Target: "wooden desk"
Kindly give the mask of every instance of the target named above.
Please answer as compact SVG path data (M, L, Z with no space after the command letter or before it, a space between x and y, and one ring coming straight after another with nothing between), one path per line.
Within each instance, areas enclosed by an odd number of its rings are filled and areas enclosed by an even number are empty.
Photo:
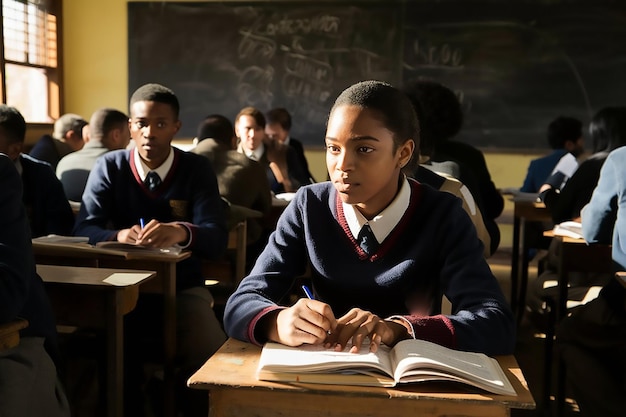
M189 380L188 385L193 388L209 390L210 402L209 417L272 417L280 415L289 416L314 417L320 416L337 417L387 416L392 408L394 416L460 416L483 417L509 416L511 408L535 409L535 403L515 359L511 356L497 358L519 395L515 397L472 392L461 393L457 391L442 391L440 385L418 384L393 389L368 387L309 384L293 384L258 381L255 376L260 351L259 347L230 338Z
M526 289L528 281L529 250L526 233L527 222L535 222L552 221L551 214L543 203L539 203L525 199L514 199L514 216L511 271L511 307L519 322L524 312L526 293ZM520 262L520 248L521 250L521 265Z
M1 351L15 347L19 344L20 338L19 331L24 328L28 327L28 321L24 319L17 319L10 322L0 324L0 351Z
M611 273L613 268L611 245L603 244L589 244L583 239L577 239L569 237L557 236L551 230L544 232L544 237L550 237L559 241L560 247L557 270L558 278L557 283L559 292L555 304L556 312L550 312L552 318L546 329L545 348L546 362L544 366L544 390L541 401L545 409L549 403L552 382L552 362L553 340L557 323L567 315L568 309L569 274L573 272L600 273ZM562 416L564 411L565 397L565 371L560 359L557 364L557 391L555 396L558 416Z
M106 329L106 370L107 416L123 416L123 316L135 308L139 293L139 285L154 277L156 273L152 271L122 270L118 269L41 265L37 265L37 272L44 281L58 324L82 327L98 327ZM128 274L138 275L130 282L121 282L117 285L103 281L115 274Z
M140 291L144 292L161 294L164 298L164 376L165 390L164 397L165 415L175 415L175 382L174 373L175 367L174 362L176 350L176 264L181 261L190 257L191 252L182 252L177 255L169 255L140 252L122 252L96 248L85 245L57 244L43 244L33 239L33 249L37 264L68 265L72 266L76 265L106 268L115 268L148 270L156 272L156 279L150 280L140 287Z

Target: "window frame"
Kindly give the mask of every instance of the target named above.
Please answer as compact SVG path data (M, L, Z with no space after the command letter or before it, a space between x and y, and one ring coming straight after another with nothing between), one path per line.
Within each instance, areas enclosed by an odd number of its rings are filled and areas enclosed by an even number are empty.
M0 0L0 33L2 36L2 46L0 49L0 90L2 102L14 107L15 104L7 102L7 92L6 69L7 64L19 66L26 68L42 69L46 71L47 89L47 117L52 121L48 122L26 120L29 130L31 127L38 130L42 128L49 129L53 123L63 112L63 68L62 7L62 0L40 0L38 7L43 7L46 13L50 14L55 16L56 24L56 67L6 59L5 53L4 20L4 0ZM37 2L30 0L13 0L25 4Z

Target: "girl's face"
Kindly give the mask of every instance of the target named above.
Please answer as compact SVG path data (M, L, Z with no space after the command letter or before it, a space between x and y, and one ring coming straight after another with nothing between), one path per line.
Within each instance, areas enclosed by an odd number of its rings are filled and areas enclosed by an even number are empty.
M393 133L387 129L377 111L350 105L343 105L334 109L329 118L325 142L327 168L331 179L343 202L355 205L366 218L371 219L389 205L397 193L401 168L409 162L415 143L410 139L394 151Z

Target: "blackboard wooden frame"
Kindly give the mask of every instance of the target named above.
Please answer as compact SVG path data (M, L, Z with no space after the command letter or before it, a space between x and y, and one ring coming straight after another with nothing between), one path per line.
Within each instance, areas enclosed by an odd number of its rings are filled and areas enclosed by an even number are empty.
M344 1L291 1L225 2L129 2L129 93L145 82L159 82L173 89L181 100L182 137L194 137L197 123L209 113L220 113L231 118L245 105L254 105L263 111L279 106L289 108L294 118L293 136L301 139L308 148L322 148L326 117L334 99L344 87L363 79L380 79L398 86L415 79L435 79L455 90L463 105L466 121L458 138L486 150L512 152L542 152L547 146L545 131L550 121L561 114L576 117L586 123L601 107L626 103L626 3L615 0L507 1L500 0Z

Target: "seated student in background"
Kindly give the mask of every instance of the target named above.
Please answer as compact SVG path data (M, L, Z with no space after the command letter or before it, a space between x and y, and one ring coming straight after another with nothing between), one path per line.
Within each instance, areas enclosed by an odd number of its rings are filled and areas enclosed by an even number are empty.
M130 143L130 135L127 115L115 109L107 108L102 108L93 113L88 126L87 141L82 149L67 155L60 160L56 169L56 174L62 184L68 200L80 202L89 173L93 167L97 158L110 150L123 149Z
M204 285L205 278L201 274L201 259L217 259L224 254L228 234L224 211L215 176L207 159L172 147L171 142L180 128L178 99L170 89L158 84L146 84L135 90L130 99L130 132L135 145L134 149L111 151L98 158L87 182L74 232L78 236L88 236L91 244L103 241L115 241L151 247L165 248L177 245L192 252L192 257L176 264L177 306L177 358L180 371L178 387L186 398L177 401L185 415L206 415L206 394L186 389L185 380L202 365L221 345L226 338L212 309L213 297ZM146 349L153 349L136 343L139 336L156 337L162 335L162 297L143 294L135 310L127 316L126 363L138 365L146 355ZM141 415L140 394L132 391L126 394L128 415ZM129 365L126 386L130 390L139 386L143 371ZM145 219L145 227L140 226L140 219ZM132 370L140 373L133 376Z
M504 200L492 181L482 152L468 144L451 140L461 129L463 122L463 114L460 102L454 92L445 86L432 81L418 80L405 85L404 90L413 103L417 103L420 107L419 118L423 132L421 136L425 136L429 145L428 154L430 158L428 163L435 171L453 175L469 189L481 212L484 224L490 236L490 243L489 252L493 253L497 250L500 240L500 230L495 218L500 216L504 207ZM454 174L457 169L460 174Z
M578 158L584 152L584 140L582 132L582 122L572 117L559 116L550 123L547 130L547 139L550 146L553 150L550 154L530 161L525 180L519 191L529 193L539 193L541 187L546 181L553 171L555 167L562 157L569 153Z
M453 162L435 163L430 162L430 157L433 147L433 140L431 136L432 132L428 127L429 118L424 117L418 98L414 95L410 95L407 91L407 95L412 104L417 116L420 128L419 150L405 170L413 171L409 175L422 183L427 184L438 190L448 192L460 198L462 202L463 208L470 217L476 229L479 239L483 242L484 250L484 255L487 259L492 254L490 244L491 238L486 227L480 210L468 188L454 177L444 172L438 172L439 167L448 172L448 168L457 165ZM442 163L448 167L441 167Z
M52 136L46 134L40 138L28 154L32 157L49 163L55 171L57 165L61 158L70 153L80 150L84 146L83 127L88 124L82 117L76 114L68 113L63 115L55 121Z
M290 132L292 125L292 121L291 116L285 108L275 108L265 113L266 121L265 132L268 139L273 141L277 141L293 148L296 153L300 167L308 176L311 183L315 182L309 170L308 162L304 153L304 149L302 143L298 140L290 136Z
M74 221L74 216L61 184L48 163L34 159L28 155L22 153L26 131L26 123L22 115L17 109L4 105L0 105L0 153L6 154L14 163L22 179L23 193L23 201L30 224L30 230L33 238L51 234L70 235Z
M562 189L555 187L552 181L548 180L539 196L551 212L554 222L557 223L578 218L581 210L589 201L599 178L601 168L609 153L616 148L626 145L626 107L605 107L596 113L589 124L589 133L593 146L593 154L580 164L575 172Z
M602 289L598 297L577 309L562 321L557 330L557 343L565 366L566 376L572 388L573 394L583 416L591 416L614 417L623 416L626 408L626 326L626 288L615 279L611 279ZM602 167L599 180L589 203L582 210L582 229L585 240L590 243L612 244L613 271L626 271L626 250L624 244L626 240L626 147L621 147L611 152Z
M583 162L566 184L561 191L550 186L540 196L550 211L555 224L570 220L579 220L582 208L588 203L597 184L602 166L611 151L626 144L626 107L606 107L597 112L592 119L589 126L589 135L593 144L593 155ZM542 314L543 297L549 296L556 298L559 292L557 284L559 263L560 241L553 239L548 250L547 264L544 271L534 281L529 292L528 308L531 313ZM581 301L592 286L602 286L613 278L612 274L584 273L569 273L568 299Z
M329 116L325 140L327 166L332 181L302 187L283 213L273 234L250 274L243 280L226 305L224 324L230 337L261 344L269 340L292 346L304 344L328 344L341 351L351 339L357 350L366 337L370 339L374 351L380 343L391 345L408 338L419 338L457 349L497 354L511 354L515 343L515 328L512 314L499 286L483 256L483 247L470 220L457 198L405 177L401 170L409 164L419 144L419 127L412 105L402 92L385 83L374 81L365 81L349 87L336 99ZM302 275L309 264L314 299L301 298L291 306L283 304L298 276ZM443 294L452 302L452 315L440 314Z
M267 139L264 130L266 122L263 113L254 107L245 107L237 115L235 121L235 131L239 141L238 151L251 159L259 162L264 168L272 191L276 194L284 192L295 192L299 187L310 183L310 179L298 162L297 155L292 148L277 141Z
M26 319L28 323L27 327L20 331L20 342L16 347L0 350L0 415L8 417L29 416L63 417L71 414L63 389L60 385L54 360L57 356L56 331L52 310L41 279L36 273L28 223L22 201L22 183L14 164L5 154L0 154L0 189L2 193L0 200L0 324L6 324L18 318ZM0 136L5 136L4 129L0 129Z
M220 194L231 203L256 210L267 216L272 208L270 188L263 167L257 162L236 151L236 138L232 123L225 117L217 114L208 116L198 127L196 139L198 140L197 146L190 151L208 158L217 178ZM249 248L247 252L252 263L265 244L269 233L265 228L261 219L249 218L247 222L247 241ZM231 217L236 215L236 210L231 210ZM233 219L234 224L240 220Z

